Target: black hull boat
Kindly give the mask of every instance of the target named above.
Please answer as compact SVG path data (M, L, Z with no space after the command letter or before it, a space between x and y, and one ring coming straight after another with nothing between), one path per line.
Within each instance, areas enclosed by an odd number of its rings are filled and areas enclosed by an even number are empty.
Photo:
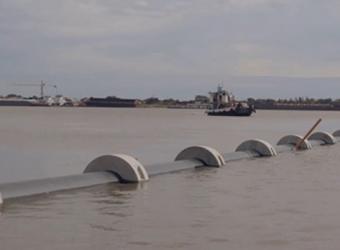
M249 107L250 108L245 108L235 109L231 108L227 109L223 109L211 110L206 111L207 115L212 116L232 116L247 117L251 116L252 113L256 111L253 108Z
M212 116L234 116L249 117L255 110L254 106L249 104L250 103L240 101L236 101L234 96L230 93L227 91L223 90L221 86L218 86L217 91L218 92L210 92L210 107L211 108L206 111L207 115Z

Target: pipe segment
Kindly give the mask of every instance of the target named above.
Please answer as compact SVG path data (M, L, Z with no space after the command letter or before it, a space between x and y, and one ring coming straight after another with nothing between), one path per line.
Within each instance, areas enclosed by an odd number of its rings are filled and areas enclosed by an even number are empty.
M145 170L148 172L149 176L154 176L162 174L175 172L180 171L197 168L197 167L201 167L205 166L203 162L199 160L191 159L187 160L178 160L173 162L156 164L145 166Z
M85 187L113 182L119 182L119 180L114 174L107 172L96 172L92 173L87 173L76 175L65 176L49 178L42 179L0 184L0 191L2 194L2 199L5 200L7 199L48 193L52 192Z
M231 152L222 154L225 160L225 162L230 162L240 160L253 158L258 157L262 156L261 155L253 151L234 151L236 152Z
M249 140L242 143L237 147L235 152L221 154L216 150L210 147L204 146L195 146L186 148L177 155L174 162L149 165L144 166L134 158L130 156L121 154L100 156L89 163L85 169L83 174L26 181L0 184L0 207L4 200L8 199L47 193L108 183L121 182L137 182L146 181L152 176L202 167L218 167L223 166L227 162L245 159L267 156L274 156L279 153L295 151L295 146L301 138L301 136L289 135L280 139L277 146L273 147L269 143L259 139ZM327 144L331 145L340 140L340 129L332 134L322 132L317 132L310 136L310 140L301 145L303 149L309 149L313 146L318 146Z

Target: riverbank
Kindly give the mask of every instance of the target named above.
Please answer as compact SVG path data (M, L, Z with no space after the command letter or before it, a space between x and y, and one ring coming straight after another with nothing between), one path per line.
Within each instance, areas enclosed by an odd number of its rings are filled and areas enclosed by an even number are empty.
M271 105L255 105L255 108L259 110L293 110L312 111L340 111L340 106L336 106L331 104L275 104Z

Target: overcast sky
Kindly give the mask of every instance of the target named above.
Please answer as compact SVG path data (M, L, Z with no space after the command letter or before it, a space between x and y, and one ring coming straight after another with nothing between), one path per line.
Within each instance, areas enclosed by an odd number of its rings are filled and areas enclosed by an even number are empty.
M12 83L38 83L41 79L58 86L59 92L65 95L78 97L111 95L142 98L153 96L185 99L214 90L219 82L223 81L224 87L230 90L240 97L290 97L303 96L340 98L340 0L334 0L74 0L0 0L0 94L7 94L13 92L30 95L39 93L38 87L16 87ZM54 89L48 89L49 94L55 94Z

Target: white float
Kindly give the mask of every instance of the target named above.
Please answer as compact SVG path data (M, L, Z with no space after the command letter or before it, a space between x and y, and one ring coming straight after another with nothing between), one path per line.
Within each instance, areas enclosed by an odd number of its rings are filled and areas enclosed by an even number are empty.
M214 167L219 167L225 165L225 161L221 154L215 149L208 146L207 146L197 145L199 146L195 146L189 147L187 148L182 151L176 156L175 161L184 160L188 160L192 159L201 161L204 165Z
M320 140L324 142L325 144L329 144L331 145L336 143L336 138L335 140L334 136L327 132L319 131L320 132L316 132L311 135L308 139L309 140Z
M126 182L138 182L147 181L149 178L148 174L145 169L141 163L131 156L123 154L115 154L113 155L104 155L97 158L90 162L84 171L84 173L105 171L114 173L119 177L121 181Z
M278 141L277 145L292 145L296 146L303 138L302 136L296 135L288 135L283 137ZM306 138L303 143L300 146L300 150L308 150L312 148L312 146L308 140Z
M258 153L261 156L275 156L278 154L277 153L274 147L269 143L263 140L257 139L250 139L252 140L248 140L242 143L237 147L235 151L237 152L241 151L242 152L250 151Z
M334 137L340 137L340 130L338 130L336 131L332 134Z

